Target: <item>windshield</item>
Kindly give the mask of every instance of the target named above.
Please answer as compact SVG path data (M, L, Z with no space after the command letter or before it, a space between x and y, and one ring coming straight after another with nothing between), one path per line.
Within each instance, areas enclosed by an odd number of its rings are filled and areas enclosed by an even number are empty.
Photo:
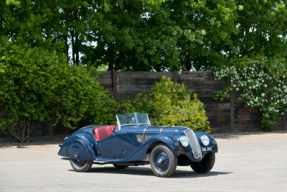
M126 114L123 114L115 116L117 117L117 123L120 128L120 126L131 125L141 125L145 124L150 125L150 122L147 114L141 113L130 113Z

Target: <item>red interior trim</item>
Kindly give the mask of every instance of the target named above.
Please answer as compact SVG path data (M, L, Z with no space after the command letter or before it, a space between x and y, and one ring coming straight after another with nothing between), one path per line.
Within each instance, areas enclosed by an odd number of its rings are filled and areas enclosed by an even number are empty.
M102 126L104 127L99 127L94 130L94 133L97 140L102 140L110 136L111 134L112 136L112 134L117 127L118 126L114 127L116 126Z

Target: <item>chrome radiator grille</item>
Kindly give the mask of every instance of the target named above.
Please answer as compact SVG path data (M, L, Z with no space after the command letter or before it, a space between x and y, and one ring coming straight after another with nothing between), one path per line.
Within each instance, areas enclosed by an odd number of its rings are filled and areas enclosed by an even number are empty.
M194 156L194 158L199 159L203 158L202 157L202 153L200 145L197 138L195 134L191 129L188 129L185 131L185 135L188 137L190 145L191 145L193 154Z

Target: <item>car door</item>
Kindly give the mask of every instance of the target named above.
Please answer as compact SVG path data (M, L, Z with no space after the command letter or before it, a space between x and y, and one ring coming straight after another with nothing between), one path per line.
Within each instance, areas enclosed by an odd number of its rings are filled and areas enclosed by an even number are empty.
M106 138L102 140L98 141L97 140L97 145L99 157L104 158L114 158L122 154L123 150L122 144L121 143L119 139L115 133L113 133L113 134Z
M144 130L146 126L140 126L142 127L134 126L130 126L128 127L122 127L122 129L120 130L116 130L115 133L118 137L121 143L123 148L123 152L122 153L118 158L125 158L134 152L142 143L142 139Z

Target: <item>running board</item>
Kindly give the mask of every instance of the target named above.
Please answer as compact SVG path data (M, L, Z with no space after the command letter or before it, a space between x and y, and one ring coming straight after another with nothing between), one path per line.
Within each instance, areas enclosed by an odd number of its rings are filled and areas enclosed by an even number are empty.
M126 165L131 166L147 165L151 163L148 161L142 161L126 162L104 162L94 161L93 164L102 165L110 164L114 164L126 166ZM64 157L62 158L60 159L62 160L70 160L70 158Z
M127 166L132 166L147 165L151 163L148 161L137 161L135 162L93 162L93 164L103 165L108 164L113 164L126 166L129 165Z

